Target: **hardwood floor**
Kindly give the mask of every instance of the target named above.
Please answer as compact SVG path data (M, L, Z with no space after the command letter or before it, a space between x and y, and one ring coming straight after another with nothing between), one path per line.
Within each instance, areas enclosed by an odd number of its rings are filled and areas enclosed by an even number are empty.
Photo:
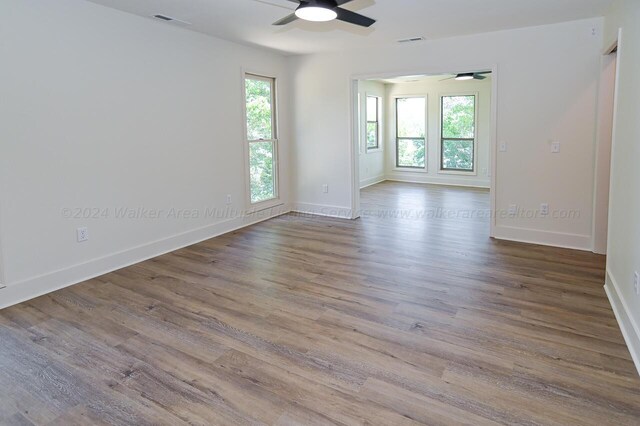
M363 217L357 221L288 215L216 238L1 311L0 316L0 424L74 425L101 424L431 424L640 425L640 382L603 289L605 257L583 252L490 240L487 219L466 213L489 209L488 191L396 183L383 183L362 191Z

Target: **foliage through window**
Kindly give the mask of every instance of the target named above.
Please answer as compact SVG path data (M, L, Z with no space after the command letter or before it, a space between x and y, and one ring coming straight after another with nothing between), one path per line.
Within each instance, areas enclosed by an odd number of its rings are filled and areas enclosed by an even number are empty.
M366 101L366 107L367 121L366 128L367 150L380 149L380 144L379 140L380 134L380 98L371 96L367 96Z
M441 99L441 169L444 170L474 172L474 167L475 136L476 128L475 122L476 114L476 96L472 95L465 96L443 96Z
M419 168L424 169L426 166L426 98L414 97L412 98L396 98L396 163L397 167L408 168Z
M247 75L245 79L246 101L246 126L249 149L249 170L250 200L253 204L277 198L276 162L277 142L275 123L275 83L274 79L251 75Z

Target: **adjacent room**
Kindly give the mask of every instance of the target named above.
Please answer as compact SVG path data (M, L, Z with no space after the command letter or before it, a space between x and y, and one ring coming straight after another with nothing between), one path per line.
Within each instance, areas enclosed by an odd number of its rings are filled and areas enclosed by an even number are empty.
M434 224L444 221L471 226L470 232L480 231L485 237L489 237L491 213L490 142L493 130L491 99L494 87L490 70L442 75L418 75L378 79L358 80L358 117L357 124L359 161L360 216L394 217ZM432 229L424 228L424 233L431 233Z
M3 0L0 9L0 425L353 425L640 425L640 158L640 2L633 0L162 0Z

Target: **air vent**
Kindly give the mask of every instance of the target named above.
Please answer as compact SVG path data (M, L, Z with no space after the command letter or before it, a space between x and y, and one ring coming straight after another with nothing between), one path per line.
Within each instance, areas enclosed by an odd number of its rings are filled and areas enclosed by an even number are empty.
M177 24L185 25L188 26L192 25L191 23L165 15L159 14L153 15L154 18L167 22L171 22Z
M415 37L404 39L399 40L396 42L401 43L412 43L422 41L426 40L424 39L426 38L421 36L419 37Z

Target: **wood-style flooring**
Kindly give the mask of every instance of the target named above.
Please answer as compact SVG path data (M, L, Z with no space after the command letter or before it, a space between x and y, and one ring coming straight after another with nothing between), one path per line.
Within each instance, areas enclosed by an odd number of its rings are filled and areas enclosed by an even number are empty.
M490 240L487 218L463 213L489 209L488 191L385 182L362 192L363 218L355 221L297 215L282 216L0 311L0 424L30 425L149 424L271 424L282 425L351 424L398 425L421 424L640 425L640 381L603 289L605 257L584 252Z

